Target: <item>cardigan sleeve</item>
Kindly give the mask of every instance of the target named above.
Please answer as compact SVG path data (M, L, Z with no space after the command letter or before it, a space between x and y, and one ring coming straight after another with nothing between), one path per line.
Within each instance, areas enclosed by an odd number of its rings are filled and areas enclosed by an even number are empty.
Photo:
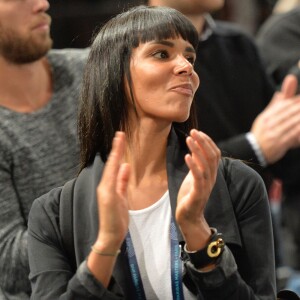
M110 283L108 289L104 288L102 284L96 280L87 267L85 259L79 266L74 274L66 255L63 245L59 225L59 199L61 192L61 188L57 188L34 201L29 215L28 230L28 244L29 250L30 278L32 289L32 294L31 299L95 299L116 300L123 299L122 293L113 278Z

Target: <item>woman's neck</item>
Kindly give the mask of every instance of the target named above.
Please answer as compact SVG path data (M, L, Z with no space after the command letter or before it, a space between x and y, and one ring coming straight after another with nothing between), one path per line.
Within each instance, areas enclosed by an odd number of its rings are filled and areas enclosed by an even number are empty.
M157 201L164 193L167 189L166 153L168 135L170 131L170 128L161 130L144 130L140 128L133 132L126 151L125 160L131 165L131 173L129 182L128 195L130 209L141 209L149 206Z
M132 167L131 173L137 180L142 177L146 174L149 175L158 171L165 167L166 155L166 151L167 141L170 130L170 128L166 128L161 130L153 130L145 129L143 126L139 127L137 125L137 130L131 133L130 140L127 141L128 145L126 153L126 160Z

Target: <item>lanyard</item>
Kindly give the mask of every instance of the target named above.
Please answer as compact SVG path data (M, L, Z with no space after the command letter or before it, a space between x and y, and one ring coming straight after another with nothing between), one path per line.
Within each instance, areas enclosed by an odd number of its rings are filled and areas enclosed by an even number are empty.
M172 217L171 218L170 232L171 248L171 281L173 300L184 300L183 292L182 279L182 267L180 257L180 250L178 240L176 227ZM126 237L126 243L130 269L131 275L135 289L136 293L136 299L141 300L146 300L145 293L136 257L135 252L129 230Z

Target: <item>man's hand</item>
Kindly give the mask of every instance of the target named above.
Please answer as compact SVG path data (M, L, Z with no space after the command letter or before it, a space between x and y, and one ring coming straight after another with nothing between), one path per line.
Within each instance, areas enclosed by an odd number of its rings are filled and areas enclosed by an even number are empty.
M289 149L295 148L300 146L300 95L296 95L298 82L296 77L292 75L287 75L283 82L281 91L274 94L273 98L267 107L257 117L253 123L251 130L257 141L268 164L274 163L282 158Z

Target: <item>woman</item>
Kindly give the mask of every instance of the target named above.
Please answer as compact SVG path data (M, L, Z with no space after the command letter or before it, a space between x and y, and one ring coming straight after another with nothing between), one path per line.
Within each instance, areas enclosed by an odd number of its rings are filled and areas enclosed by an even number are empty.
M79 120L79 133L81 145L82 170L73 183L72 193L67 192L67 186L53 190L35 201L30 213L29 228L30 277L33 290L32 299L269 299L275 299L273 240L267 196L261 178L253 171L240 162L227 159L220 160L220 151L209 137L195 129L193 99L194 94L199 85L199 79L193 68L198 37L195 29L185 17L174 9L159 7L154 8L141 6L123 13L112 19L100 30L92 45L84 79ZM64 225L69 216L73 217L70 231L66 232ZM72 236L72 248L65 242ZM70 210L63 209L70 202ZM70 259L74 253L75 263Z

